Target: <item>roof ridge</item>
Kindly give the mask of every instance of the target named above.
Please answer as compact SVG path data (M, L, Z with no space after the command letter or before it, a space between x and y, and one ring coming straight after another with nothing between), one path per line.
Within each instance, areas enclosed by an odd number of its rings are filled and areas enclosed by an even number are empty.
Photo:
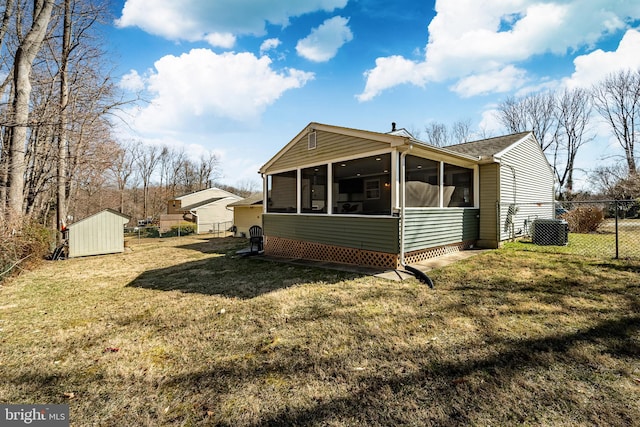
M533 131L521 131L523 132L519 132L503 135L487 138L477 140L454 144L446 147L454 147L467 144L479 143L480 142L490 141L495 139L513 137L517 136L531 133Z

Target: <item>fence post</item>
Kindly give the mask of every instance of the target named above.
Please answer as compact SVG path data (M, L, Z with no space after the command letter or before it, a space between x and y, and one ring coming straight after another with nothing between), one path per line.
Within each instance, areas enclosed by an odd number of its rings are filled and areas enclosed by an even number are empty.
M619 259L619 225L618 221L619 215L618 201L615 201L615 254L615 259Z

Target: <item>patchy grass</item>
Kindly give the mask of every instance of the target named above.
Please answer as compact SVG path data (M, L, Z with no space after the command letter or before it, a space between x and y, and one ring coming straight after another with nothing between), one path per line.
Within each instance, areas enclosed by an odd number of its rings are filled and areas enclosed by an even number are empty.
M508 248L538 252L580 255L590 257L612 259L616 254L616 244L615 225L609 219L595 233L569 233L568 245L564 246L541 246L533 244L530 238L526 238L504 245ZM640 260L640 222L636 220L621 220L619 224L618 245L618 258Z
M0 289L0 401L14 403L70 403L72 425L528 425L640 425L640 267L637 263L579 258L572 255L503 250L485 253L431 273L437 287L434 291L412 279L401 283L346 273L279 264L232 256L238 240L187 238L132 242L133 251L122 254L51 262L8 283Z

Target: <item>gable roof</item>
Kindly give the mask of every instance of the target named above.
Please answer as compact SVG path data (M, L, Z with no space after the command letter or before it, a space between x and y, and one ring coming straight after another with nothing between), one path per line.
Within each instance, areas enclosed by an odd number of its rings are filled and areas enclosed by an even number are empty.
M289 151L294 146L311 132L316 131L320 131L358 138L378 143L387 144L389 148L399 147L403 146L407 147L416 145L427 151L443 156L457 158L469 162L477 162L480 158L463 152L449 150L450 147L438 147L416 139L405 129L400 129L387 133L377 132L311 122L304 128L287 144L274 156L261 167L259 173L266 173L270 167Z
M182 207L181 206L181 210L186 211L188 211L196 209L200 207L208 205L227 198L229 197L217 197L215 198L211 198Z
M232 196L240 197L234 194L216 187L213 187L182 195L170 200L176 200L187 201L190 199L203 200L210 199L216 197L220 198Z
M262 205L263 201L263 194L261 193L256 193L246 198L229 204L228 207L243 207L257 205Z
M107 208L86 217L73 223L68 226L69 228L75 226L75 225L88 220L101 214L105 213L109 213L115 215L120 216L128 222L131 218L131 216L127 215L115 210L110 208Z
M524 139L533 132L527 131L528 132L523 132L476 141L458 144L445 147L447 149L458 153L465 154L482 159L490 158L499 154L518 142Z

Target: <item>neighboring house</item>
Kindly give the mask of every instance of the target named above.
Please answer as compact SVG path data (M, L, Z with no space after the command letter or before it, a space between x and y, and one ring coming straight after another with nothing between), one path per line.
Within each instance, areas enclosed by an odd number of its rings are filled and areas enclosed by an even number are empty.
M124 226L130 221L130 217L114 210L110 209L106 209L70 225L67 230L68 236L68 258L94 255L98 255L116 253L120 253L124 251Z
M228 207L233 208L233 224L235 227L235 237L249 237L249 228L254 225L262 226L263 200L263 193L257 193L245 199L229 204Z
M554 175L533 133L527 132L442 148L414 139L405 129L382 133L311 123L260 169L264 179L264 211L262 220L265 238L264 254L271 255L394 268L452 251L477 246L495 248L536 217L553 218ZM531 208L515 210L512 204L530 202Z
M168 201L167 206L167 215L161 215L160 222L160 231L164 232L183 221L193 222L196 226L196 233L200 234L214 231L218 231L221 227L229 228L233 220L233 209L226 207L231 203L235 202L242 199L241 197L229 192L216 188L211 188L181 196Z

